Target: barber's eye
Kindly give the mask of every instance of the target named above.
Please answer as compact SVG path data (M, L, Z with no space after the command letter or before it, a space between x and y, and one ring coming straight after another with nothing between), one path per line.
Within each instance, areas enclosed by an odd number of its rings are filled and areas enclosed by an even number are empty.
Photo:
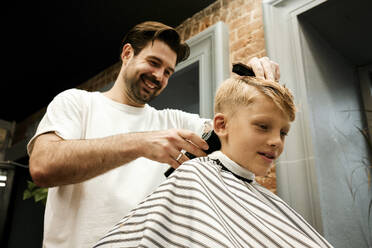
M153 66L158 66L158 63L155 61L151 61L150 59L149 63Z

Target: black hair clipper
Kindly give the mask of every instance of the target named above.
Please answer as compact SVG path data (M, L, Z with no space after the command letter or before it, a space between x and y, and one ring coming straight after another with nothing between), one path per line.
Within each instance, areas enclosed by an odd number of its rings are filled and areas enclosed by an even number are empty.
M204 139L206 141L209 146L208 150L204 150L205 153L208 154L221 149L221 144L219 139L215 132L212 129L211 131L204 133L203 132L202 139ZM167 177L172 174L172 173L175 169L172 167L171 167L164 173L165 177ZM196 157L196 156L190 153L186 152L185 155L190 159L192 159Z
M255 76L255 75L252 69L249 67L241 63L235 63L237 64L233 64L233 67L232 72L233 72L241 76Z

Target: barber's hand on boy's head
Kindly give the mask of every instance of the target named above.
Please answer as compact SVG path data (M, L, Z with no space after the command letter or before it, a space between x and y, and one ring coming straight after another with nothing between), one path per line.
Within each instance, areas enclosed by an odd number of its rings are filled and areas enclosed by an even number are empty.
M275 62L270 60L268 57L264 57L260 58L255 57L251 59L250 60L247 65L252 68L253 72L254 72L256 77L259 78L275 81L279 81L280 75L279 65Z

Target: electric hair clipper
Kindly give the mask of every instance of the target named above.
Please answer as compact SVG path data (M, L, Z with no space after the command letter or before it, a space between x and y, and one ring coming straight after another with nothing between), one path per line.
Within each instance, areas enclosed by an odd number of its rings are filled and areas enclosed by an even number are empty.
M208 150L204 150L205 154L209 154L215 151L220 150L221 146L220 140L219 139L215 132L214 133L213 128L211 131L204 133L203 132L202 139L206 141L209 146ZM165 177L167 177L172 174L175 169L172 167L171 167L164 173ZM192 159L196 157L196 156L188 152L185 152L185 155L190 159Z

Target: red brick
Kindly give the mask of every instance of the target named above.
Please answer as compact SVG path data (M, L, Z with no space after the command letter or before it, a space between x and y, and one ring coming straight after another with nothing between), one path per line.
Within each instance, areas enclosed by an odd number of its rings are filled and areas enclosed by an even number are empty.
M229 7L229 6L231 3L232 2L235 0L222 0L222 7Z
M214 13L218 12L221 8L222 6L221 1L217 1L211 5L210 6L212 13Z
M237 32L237 36L238 38L243 37L249 33L250 33L254 31L258 30L263 27L263 24L261 20L257 20L253 22L239 28Z
M247 15L241 16L241 17L236 19L236 20L231 21L229 26L231 30L238 29L248 24L249 22L250 24L251 16L250 18L250 13L245 14Z

